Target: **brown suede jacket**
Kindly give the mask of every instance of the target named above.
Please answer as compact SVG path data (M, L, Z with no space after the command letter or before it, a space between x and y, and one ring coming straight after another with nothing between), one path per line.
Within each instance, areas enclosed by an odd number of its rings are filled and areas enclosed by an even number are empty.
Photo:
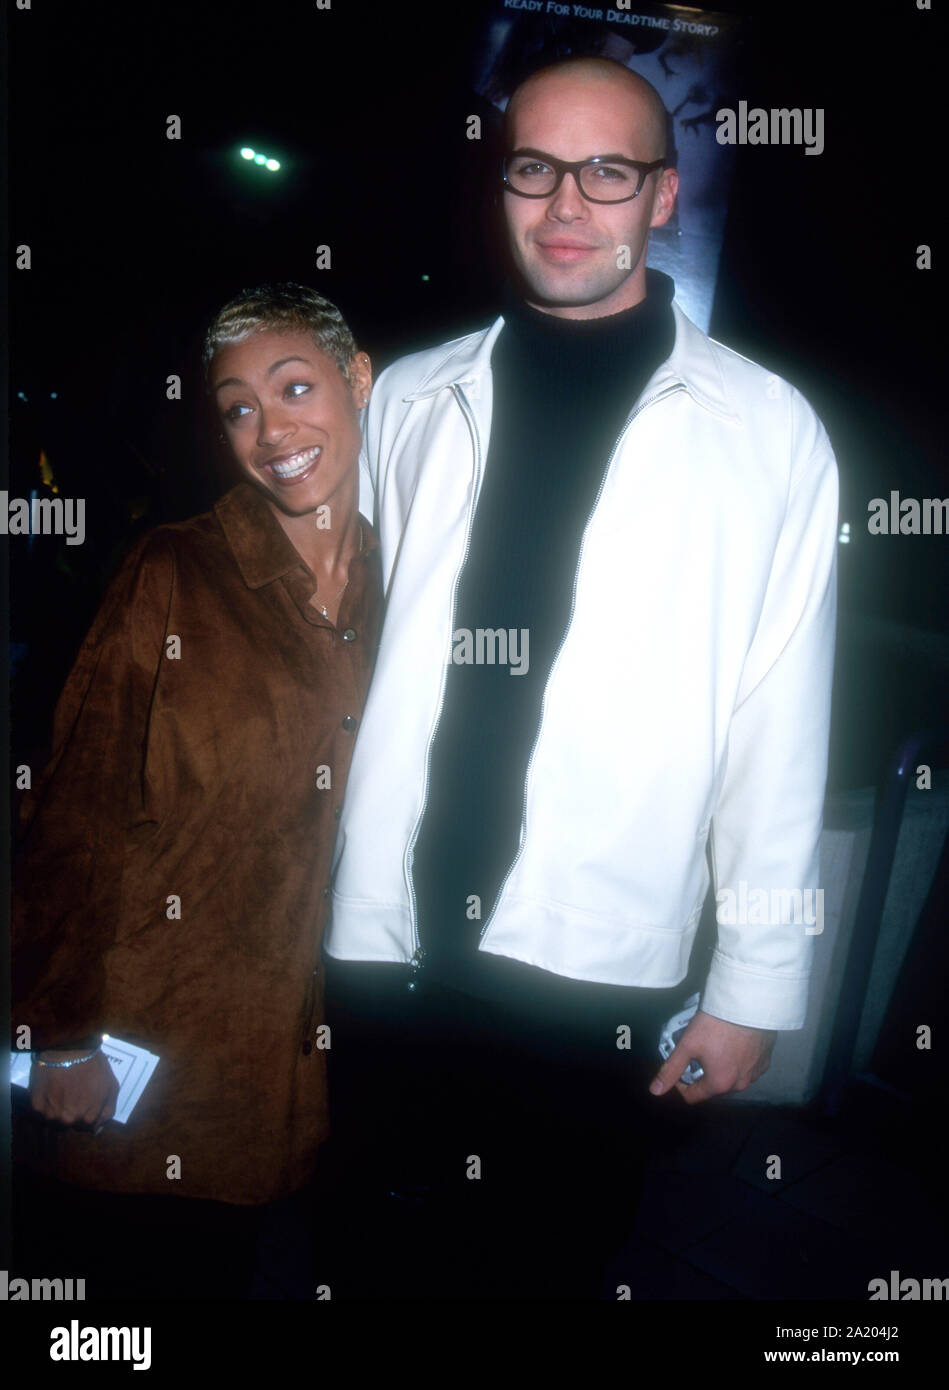
M377 644L382 605L378 542L367 522L335 628L309 603L317 583L256 489L242 482L202 516L156 529L135 546L116 575L73 667L56 710L52 758L23 803L14 896L13 1028L29 1025L33 1050L67 1045L102 1031L144 1045L161 1059L127 1125L109 1122L99 1135L51 1128L27 1113L17 1115L15 1151L20 1159L64 1180L113 1192L167 1193L246 1204L267 1202L306 1183L328 1129L325 1050L316 1044L323 997L319 963L334 832ZM179 1158L180 1178L168 1178L171 1156Z

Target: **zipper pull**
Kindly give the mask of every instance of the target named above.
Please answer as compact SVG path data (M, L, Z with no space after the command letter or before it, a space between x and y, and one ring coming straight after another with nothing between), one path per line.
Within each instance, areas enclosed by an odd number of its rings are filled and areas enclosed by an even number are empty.
M415 992L418 984L418 972L421 968L424 957L426 953L423 948L418 947L411 958L410 965L413 975L407 983L407 990L410 992Z

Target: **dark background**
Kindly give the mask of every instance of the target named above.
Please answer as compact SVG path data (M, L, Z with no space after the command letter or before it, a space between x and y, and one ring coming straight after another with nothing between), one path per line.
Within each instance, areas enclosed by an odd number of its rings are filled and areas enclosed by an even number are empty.
M10 66L10 242L32 247L32 269L12 272L10 496L30 496L44 449L62 496L86 498L86 543L71 547L54 537L10 539L14 763L41 761L53 703L118 555L142 529L205 509L230 481L204 406L197 353L207 317L239 288L269 279L308 282L339 303L378 370L398 354L490 321L505 266L493 199L498 117L471 89L472 62L492 6L337 1L326 11L307 0L277 0L265 7L226 3L142 5L44 0L29 11L8 10ZM711 332L793 381L815 405L834 441L841 472L841 520L851 522L851 544L839 546L841 608L830 788L867 786L906 731L934 723L946 709L945 536L869 536L865 525L869 497L944 495L944 365L933 328L938 271L916 269L916 246L934 240L940 181L930 147L940 78L933 17L904 2L862 12L815 5L744 6L736 89L751 105L825 108L825 151L815 158L798 147L739 147ZM238 157L244 143L277 156L283 169L272 175ZM165 379L174 372L183 380L183 399L168 401ZM472 112L485 119L481 142L465 138ZM181 117L182 139L166 139L168 115ZM331 250L332 269L316 269L317 246ZM580 23L572 32L593 37L596 26Z
M481 143L466 139L466 116L488 111L471 90L471 61L489 6L337 1L326 11L307 0L267 4L81 4L44 0L29 11L8 10L11 98L10 241L32 248L32 270L12 272L10 496L28 496L45 449L62 495L86 497L87 541L81 548L50 539L13 542L14 755L43 745L53 700L118 555L140 529L204 509L229 482L204 414L196 350L206 318L238 288L272 278L309 282L340 305L378 370L401 352L466 330L492 317L502 268L488 175L495 146L489 116ZM850 521L852 543L841 547L841 640L830 786L864 786L906 729L933 721L945 699L945 537L868 536L867 499L895 490L919 498L947 492L942 445L944 370L932 327L938 270L915 269L916 245L934 240L940 183L929 146L940 80L934 18L906 2L871 10L821 5L744 6L738 90L752 105L825 108L825 152L814 158L798 147L740 147L711 329L714 336L788 377L805 392L829 428L841 469L841 519ZM284 168L273 176L238 158L243 143L277 155ZM183 377L183 400L166 400L166 376ZM165 139L167 115L181 116L182 139ZM332 269L316 270L318 245L331 247Z

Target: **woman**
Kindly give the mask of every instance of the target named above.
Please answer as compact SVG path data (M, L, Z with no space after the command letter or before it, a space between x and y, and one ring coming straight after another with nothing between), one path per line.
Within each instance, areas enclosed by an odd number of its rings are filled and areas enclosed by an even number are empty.
M52 759L23 806L23 845L15 904L14 1028L30 1028L32 1112L52 1124L18 1124L17 1154L35 1170L98 1192L151 1195L130 1205L152 1235L182 1228L212 1232L192 1245L216 1258L209 1297L233 1264L228 1243L248 1255L247 1229L231 1214L304 1190L327 1132L320 948L335 827L377 640L382 592L376 538L357 510L360 411L368 399L372 372L337 309L308 288L286 283L243 293L216 315L204 343L208 388L242 480L206 514L152 531L124 559L80 652L56 710ZM117 1085L99 1046L103 1032L142 1045L161 1059L127 1124L110 1123ZM90 1225L101 1230L115 1213L89 1199ZM55 1223L32 1213L30 1231ZM67 1243L77 1265L90 1253Z

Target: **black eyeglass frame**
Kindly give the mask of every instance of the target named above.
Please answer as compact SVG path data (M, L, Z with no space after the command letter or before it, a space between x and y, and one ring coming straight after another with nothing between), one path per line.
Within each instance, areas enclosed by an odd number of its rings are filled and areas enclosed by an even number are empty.
M638 196L648 175L666 165L665 158L649 162L635 161L621 155L603 155L580 161L566 162L534 148L523 147L516 149L505 155L502 164L502 181L506 190L517 196L534 199L550 198L557 194L567 173L573 174L580 195L586 200L598 204L617 205L631 200ZM639 183L634 193L618 199L601 199L590 197L582 188L579 175L583 168L605 164L619 164L636 170L639 175ZM549 166L556 174L556 181L552 189L545 193L528 193L512 186L507 177L508 162L518 156L530 156Z

